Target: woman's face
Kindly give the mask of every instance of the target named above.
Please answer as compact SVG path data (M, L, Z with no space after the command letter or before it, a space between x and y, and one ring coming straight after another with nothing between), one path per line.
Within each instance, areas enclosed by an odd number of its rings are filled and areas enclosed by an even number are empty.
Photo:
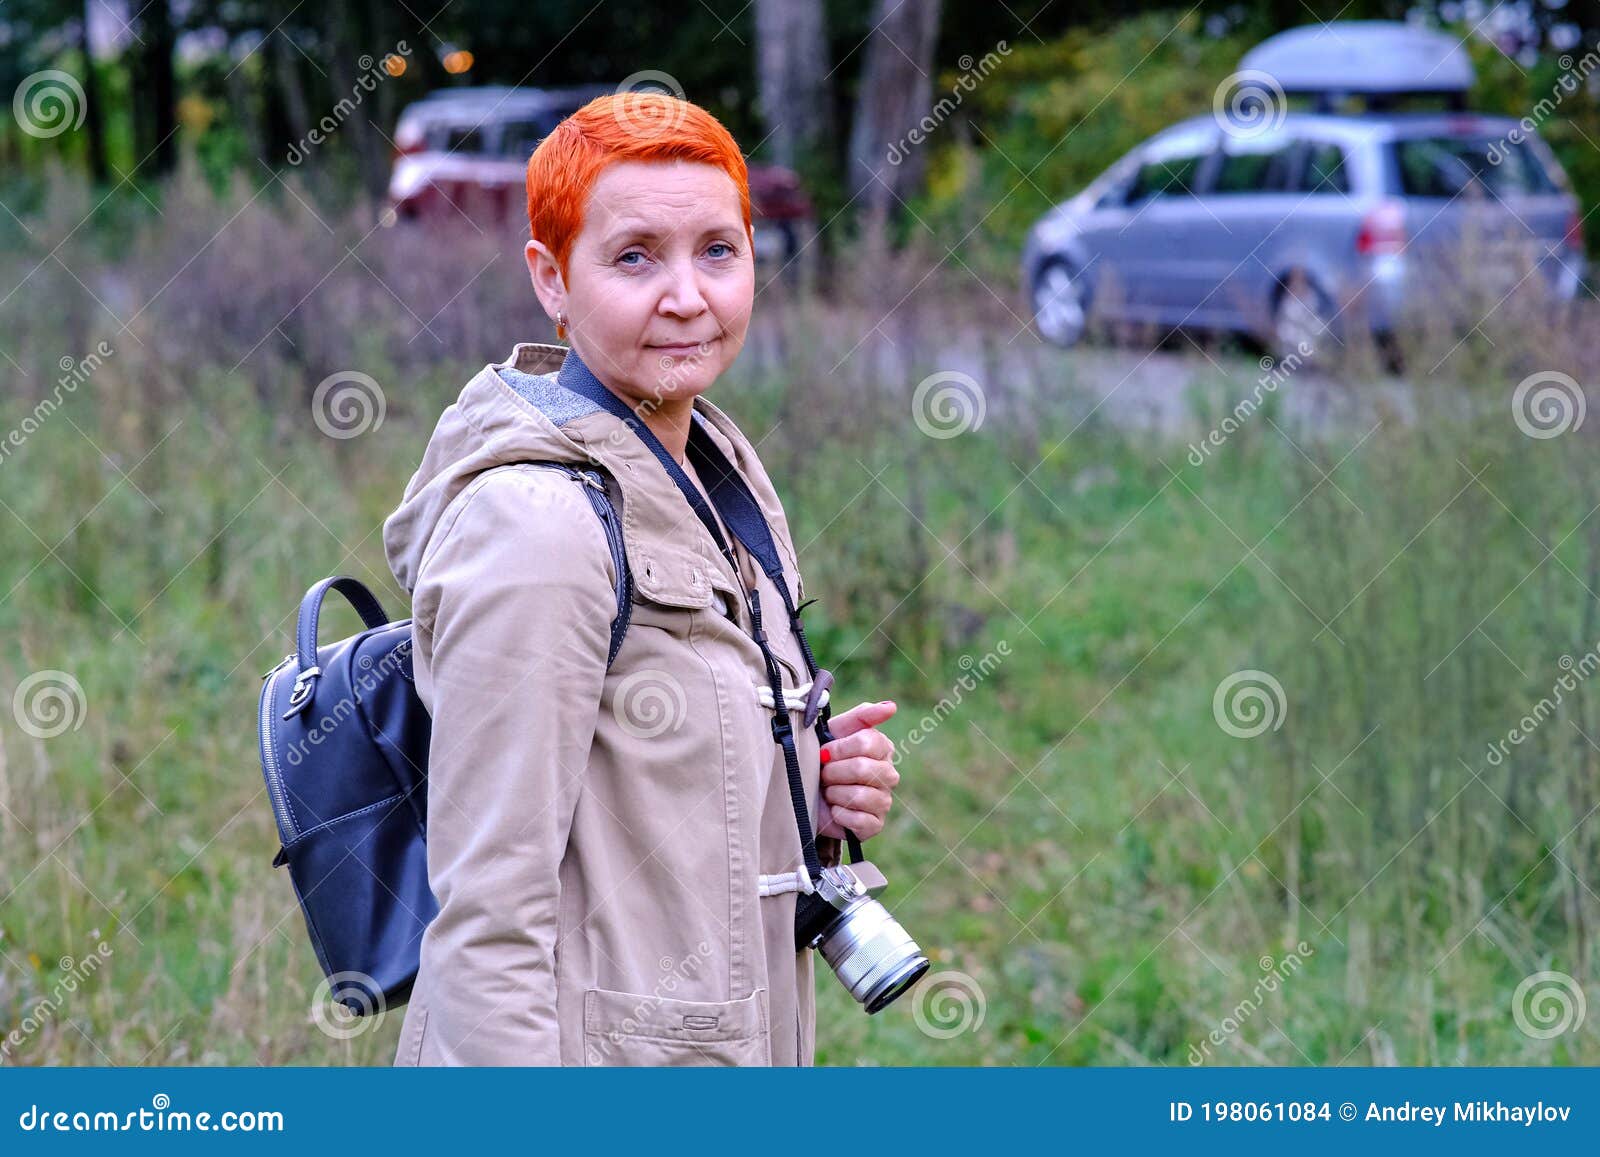
M748 326L754 287L753 254L734 181L721 169L704 163L627 161L608 165L594 182L564 278L547 248L535 240L528 244L527 258L534 285L548 314L564 313L571 345L592 371L610 387L638 401L692 398L707 389L740 353Z

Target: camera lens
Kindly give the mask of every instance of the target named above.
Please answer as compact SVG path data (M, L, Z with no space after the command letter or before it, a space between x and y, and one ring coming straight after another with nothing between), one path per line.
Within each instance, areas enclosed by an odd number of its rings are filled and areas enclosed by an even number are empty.
M879 901L864 898L843 910L824 933L818 946L825 960L852 995L871 1014L887 1006L911 987L929 968L929 962L909 935Z
M868 1014L873 1014L887 1006L913 986L930 968L930 962L924 957L920 957L907 961L899 973L892 976L865 1005L865 1009Z

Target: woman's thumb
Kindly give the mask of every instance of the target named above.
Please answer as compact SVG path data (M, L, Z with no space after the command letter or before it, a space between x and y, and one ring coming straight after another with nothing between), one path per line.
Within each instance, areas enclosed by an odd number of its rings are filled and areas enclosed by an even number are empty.
M889 719L898 708L892 699L874 702L865 702L857 705L841 715L835 716L830 720L830 727L835 737L840 738L860 730L875 726Z

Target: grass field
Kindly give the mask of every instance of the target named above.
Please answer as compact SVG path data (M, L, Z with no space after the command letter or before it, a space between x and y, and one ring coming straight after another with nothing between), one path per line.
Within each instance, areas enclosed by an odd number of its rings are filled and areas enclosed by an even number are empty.
M1600 695L1585 682L1600 661L1600 487L1592 425L1551 419L1517 384L1539 371L1595 380L1590 323L1509 305L1466 339L1418 334L1410 414L1310 428L1285 420L1274 395L1196 462L1188 443L1226 418L1263 373L1252 355L1196 355L1190 437L1134 432L1107 422L1077 356L1036 349L998 298L920 288L912 258L853 271L848 310L771 290L757 303L782 356L732 373L712 394L758 440L801 543L816 647L848 698L895 697L903 782L880 848L894 911L936 960L933 980L870 1020L826 974L819 976L819 1064L1600 1064L1600 1040L1580 996L1593 988ZM6 385L0 418L0 626L0 1028L17 1027L7 1064L387 1064L401 1017L330 1032L312 1006L319 975L285 875L268 866L277 844L254 745L258 677L286 652L297 594L328 572L361 576L402 613L379 538L436 416L474 367L545 333L525 283L495 237L424 238L323 219L281 188L218 199L181 184L163 208L111 233L72 231L87 207L67 195L4 252ZM378 382L384 406L357 437L330 437L314 420L313 387L347 370ZM943 404L918 390L951 330L975 331L996 372ZM891 368L863 338L879 318L899 357ZM329 615L325 638L355 629L355 618Z

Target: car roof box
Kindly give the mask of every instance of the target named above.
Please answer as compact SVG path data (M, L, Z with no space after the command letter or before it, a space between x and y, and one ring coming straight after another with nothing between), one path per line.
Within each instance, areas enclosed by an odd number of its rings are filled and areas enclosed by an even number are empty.
M1444 95L1452 106L1460 107L1475 78L1469 55L1454 38L1437 31L1394 21L1340 21L1292 29L1268 38L1243 56L1239 71L1265 74L1286 94L1315 95L1320 106L1331 108L1348 96L1362 96L1372 108L1392 106L1400 97Z

